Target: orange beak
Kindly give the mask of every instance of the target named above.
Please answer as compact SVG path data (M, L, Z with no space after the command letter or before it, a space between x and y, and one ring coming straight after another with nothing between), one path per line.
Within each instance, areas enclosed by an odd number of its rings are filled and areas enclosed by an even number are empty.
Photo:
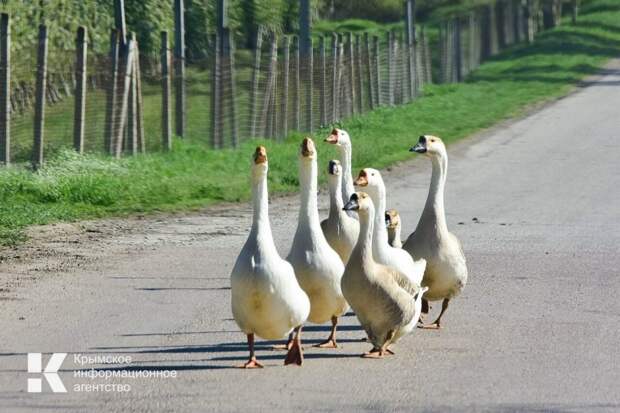
M263 146L258 146L256 149L254 156L254 160L255 164L259 164L266 163L267 161L267 152L265 147Z
M361 170L357 178L354 183L356 186L360 186L363 187L368 185L368 181L366 172L364 171L366 170Z
M331 144L335 144L338 143L338 131L337 129L333 129L331 133L324 141Z

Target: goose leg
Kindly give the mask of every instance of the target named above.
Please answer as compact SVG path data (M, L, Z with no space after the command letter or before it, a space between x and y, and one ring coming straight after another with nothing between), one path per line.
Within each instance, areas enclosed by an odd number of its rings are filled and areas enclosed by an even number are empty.
M303 362L303 353L301 345L301 334L302 326L300 326L295 329L295 335L290 349L286 356L284 364L286 365L295 363L296 365L301 366Z
M319 344L315 345L315 347L324 348L337 348L336 335L336 334L338 319L336 316L333 316L331 320L332 322L332 329L329 336L328 336L327 340Z
M241 368L249 369L252 368L263 368L263 365L257 361L255 354L254 347L254 334L247 334L247 338L249 350L250 353L248 362L245 363Z
M441 323L440 325L441 318L447 309L449 304L450 299L444 299L442 303L442 308L440 313L438 317L434 323L426 325L422 325L418 327L420 328L427 329L440 329L441 327Z
M277 344L272 346L272 350L290 350L292 346L294 335L292 331L289 335L289 336L288 340L286 344Z
M421 316L419 320L418 319L419 326L425 325L424 324L422 318L422 316L427 316L430 308L429 303L426 299L422 298L421 303L422 304L421 309Z

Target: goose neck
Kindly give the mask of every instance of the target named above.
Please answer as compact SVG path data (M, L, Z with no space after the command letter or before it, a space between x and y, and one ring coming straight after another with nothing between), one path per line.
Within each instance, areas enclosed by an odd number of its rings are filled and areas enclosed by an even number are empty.
M342 196L344 201L348 202L351 195L355 192L352 175L352 148L350 144L345 144L338 146L341 155L342 175Z
M447 231L447 227L445 215L444 202L444 195L446 179L447 175L448 161L446 156L435 156L431 158L432 164L432 173L429 191L423 214L425 220L429 220L429 222L435 222L437 232L442 232Z
M380 185L370 192L375 207L374 222L374 231L373 242L375 247L375 251L378 251L388 244L388 234L385 222L386 200L386 193L384 185Z
M272 239L272 235L269 221L268 210L268 193L267 176L265 175L253 178L252 192L253 206L253 213L252 234L259 239Z
M329 178L330 205L329 216L332 217L338 217L343 208L344 204L343 200L341 196L341 187L342 189L341 176L339 175L330 175Z
M317 195L318 185L317 180L318 178L317 163L316 159L302 159L300 163L300 176L301 198L301 204L299 218L300 222L312 226L319 226L318 202Z
M373 262L372 245L373 241L374 211L368 210L366 211L359 211L360 230L357 243L355 247L354 252L361 260L363 264L367 264Z

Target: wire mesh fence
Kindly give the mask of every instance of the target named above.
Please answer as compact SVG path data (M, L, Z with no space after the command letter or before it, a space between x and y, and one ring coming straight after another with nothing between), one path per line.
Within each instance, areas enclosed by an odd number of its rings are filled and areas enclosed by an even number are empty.
M41 27L37 47L20 51L10 46L10 16L2 15L0 37L0 147L4 162L32 162L35 167L40 164L38 144L46 157L65 147L120 156L171 149L171 136L182 133L183 137L215 148L234 147L244 140L255 138L283 139L292 131L310 132L380 107L406 104L421 96L425 83L461 82L485 60L516 43L530 41L544 25L544 4L534 0L499 0L450 18L390 31L378 36L367 33L337 33L313 36L311 53L301 53L299 37L259 29L252 49L236 47L230 30L222 29L211 37L204 55L189 61L172 48L172 37L163 32L160 56L141 55L135 37L112 29L108 44L98 50L110 50L106 55L89 49L87 28L79 28L74 48L47 47L47 60L41 57Z

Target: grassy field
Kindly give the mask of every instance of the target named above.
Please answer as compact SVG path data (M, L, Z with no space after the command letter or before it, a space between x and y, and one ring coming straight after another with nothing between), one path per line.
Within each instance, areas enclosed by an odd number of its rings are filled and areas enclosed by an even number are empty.
M171 154L155 153L116 161L96 155L79 156L69 151L60 151L49 160L45 168L35 174L19 166L0 170L0 243L7 245L24 240L23 229L28 225L143 212L191 209L223 201L241 201L249 198L248 174L249 160L254 147L261 142L268 147L270 158L270 183L272 193L295 192L298 182L296 161L298 144L303 135L293 134L283 142L253 141L245 142L239 150L209 150L204 144L177 140ZM342 127L349 131L354 141L354 169L364 166L382 167L413 157L407 150L421 132L436 134L450 142L522 112L528 105L568 93L583 76L594 72L610 58L620 56L620 2L613 0L593 0L583 7L583 13L577 26L566 25L540 35L533 45L520 45L507 50L482 66L462 84L430 85L425 88L423 98L405 106L381 109L343 122ZM335 149L326 144L319 143L321 165L336 156ZM328 129L316 132L317 139L323 139ZM321 181L326 179L322 170Z

